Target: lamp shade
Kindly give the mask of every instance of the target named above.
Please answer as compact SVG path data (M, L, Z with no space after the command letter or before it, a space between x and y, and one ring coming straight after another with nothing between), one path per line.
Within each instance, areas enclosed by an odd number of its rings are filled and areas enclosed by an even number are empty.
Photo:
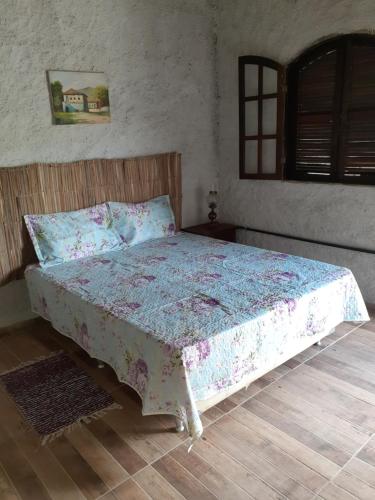
M208 196L207 200L209 205L211 204L215 204L216 205L218 201L218 192L215 190L210 190Z

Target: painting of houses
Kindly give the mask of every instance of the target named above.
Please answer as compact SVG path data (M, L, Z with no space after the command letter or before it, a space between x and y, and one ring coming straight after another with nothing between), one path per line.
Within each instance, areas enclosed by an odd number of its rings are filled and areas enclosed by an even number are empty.
M108 86L104 73L98 72L53 71L47 71L47 77L50 94L51 107L53 120L53 124L60 125L85 124L93 124L106 123L110 122L110 108Z

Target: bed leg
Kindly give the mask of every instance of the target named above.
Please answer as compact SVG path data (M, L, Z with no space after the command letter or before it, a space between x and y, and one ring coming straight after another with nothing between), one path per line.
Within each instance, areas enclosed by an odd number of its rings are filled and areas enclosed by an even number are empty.
M176 417L176 432L183 432L184 430L184 424L183 420L178 417Z

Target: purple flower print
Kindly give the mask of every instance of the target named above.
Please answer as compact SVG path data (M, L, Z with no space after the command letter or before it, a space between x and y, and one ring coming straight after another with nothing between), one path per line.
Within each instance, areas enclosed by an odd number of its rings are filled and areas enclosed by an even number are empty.
M212 262L219 261L223 261L227 258L225 255L219 254L213 254L209 253L209 254L202 255L199 259L205 262Z
M157 242L151 245L150 248L163 248L167 247L176 246L178 245L178 243L174 241L157 241Z
M117 220L117 222L120 218L121 212L119 209L111 208L111 213L112 219Z
M212 308L219 307L223 307L219 300L208 296L203 295L201 296L195 296L191 297L185 301L186 300L176 302L175 306L177 310L184 311L188 311L192 312L196 314L207 314L211 312Z
M148 374L148 367L144 360L140 359L138 359L136 363L136 370L137 374L141 374L147 376Z
M296 308L296 304L297 306L296 300L291 298L286 298L284 301L288 308L288 312L290 313L294 311Z
M134 311L141 307L141 304L134 302L124 303L125 307L126 307L133 311Z
M292 272L284 271L286 272L282 272L281 275L282 276L288 279L293 279L299 276L296 273Z
M97 259L96 263L97 262L103 264L103 265L111 263L111 260L105 259Z
M112 313L121 317L125 317L125 318L135 311L142 307L142 304L135 302L128 302L120 300L117 301L111 305L110 310Z
M82 347L86 350L89 348L89 340L88 329L86 323L82 323L79 334L80 342Z
M90 280L85 278L77 278L77 282L81 285L85 285L90 283Z
M162 262L167 260L167 257L163 256L146 256L139 259L139 262L145 265L149 265L156 264L159 262Z
M201 342L197 345L197 349L199 354L199 361L201 361L205 359L209 356L211 351L209 342L210 341L206 340Z
M194 274L190 280L191 281L199 283L209 283L216 280L221 278L222 276L221 274L217 273L211 273L197 272L199 273Z
M282 261L286 260L290 257L288 254L280 253L269 251L265 251L255 256L255 260L262 261L268 260L273 261Z
M89 215L90 219L98 225L103 225L104 221L105 221L106 213L102 210L96 209L94 209L89 211Z
M204 360L209 356L211 351L209 341L205 340L198 343L188 348L184 352L183 357L184 363L187 369L195 368Z
M230 381L228 381L225 379L221 379L217 381L216 381L214 385L215 389L219 391L225 388L229 385L230 385Z
M124 285L134 287L134 288L141 287L156 280L156 277L152 275L142 275L136 274L129 277L125 277L120 280Z
M168 236L173 236L175 233L175 225L172 223L170 223L168 227L167 232Z
M131 363L128 374L130 383L139 393L143 394L145 389L148 378L148 367L144 360L139 358L136 362Z
M145 275L141 277L143 278L143 279L149 282L151 282L155 280L156 278L155 276L151 275Z
M210 297L206 298L208 299L204 299L204 302L208 305L212 307L215 307L220 305L220 303L217 299Z

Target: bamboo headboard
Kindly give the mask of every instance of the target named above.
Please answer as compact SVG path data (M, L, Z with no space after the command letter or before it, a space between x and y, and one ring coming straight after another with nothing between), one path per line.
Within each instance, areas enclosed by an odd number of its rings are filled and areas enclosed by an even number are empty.
M125 159L103 159L85 160L68 163L54 164L39 163L17 167L0 168L0 286L14 279L22 278L25 266L37 261L23 218L24 214L39 214L75 210L108 201L140 202L164 194L169 194L175 214L177 230L181 228L181 155L176 152Z

